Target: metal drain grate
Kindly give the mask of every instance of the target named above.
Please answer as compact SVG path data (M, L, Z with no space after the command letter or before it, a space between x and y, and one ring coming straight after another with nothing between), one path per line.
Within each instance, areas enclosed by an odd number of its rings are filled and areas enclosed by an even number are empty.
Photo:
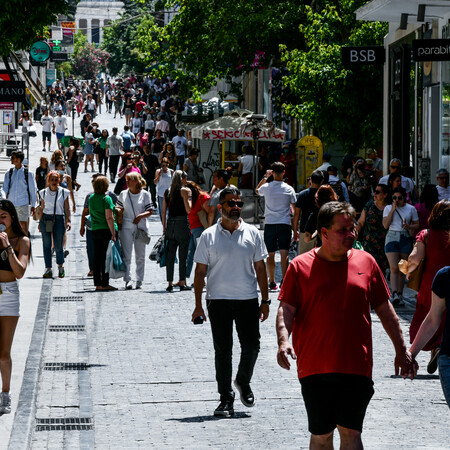
M65 332L76 331L85 331L85 326L83 325L49 325L48 331L53 332L62 332L67 331Z
M74 431L93 430L93 425L92 418L46 418L40 419L36 418L36 431Z
M81 296L57 296L52 298L53 302L79 302L83 301L83 297Z
M56 371L69 370L75 370L73 371L82 370L88 370L90 366L86 363L80 363L58 362L55 362L51 363L45 363L44 366L44 370Z

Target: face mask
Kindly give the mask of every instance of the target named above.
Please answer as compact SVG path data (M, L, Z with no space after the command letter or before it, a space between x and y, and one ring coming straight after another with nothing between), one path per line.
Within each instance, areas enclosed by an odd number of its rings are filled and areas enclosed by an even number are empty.
M97 127L93 127L93 130L97 130Z
M58 170L59 174L64 175L65 173L65 171L63 170Z

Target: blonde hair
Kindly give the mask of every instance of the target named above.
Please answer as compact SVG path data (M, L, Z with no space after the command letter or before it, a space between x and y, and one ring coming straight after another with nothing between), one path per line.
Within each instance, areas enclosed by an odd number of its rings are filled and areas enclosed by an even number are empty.
M99 176L94 179L93 184L94 191L95 193L104 194L107 192L109 186L109 182L106 176Z
M138 181L138 185L140 189L145 188L146 186L146 182L144 178L137 172L130 172L126 175L126 179L127 181L129 180Z
M62 151L58 149L53 152L51 159L51 163L55 165L58 160L60 160L64 159L64 157Z
M41 166L43 162L46 162L47 164L47 168L49 163L49 162L47 158L45 157L40 157L40 164Z

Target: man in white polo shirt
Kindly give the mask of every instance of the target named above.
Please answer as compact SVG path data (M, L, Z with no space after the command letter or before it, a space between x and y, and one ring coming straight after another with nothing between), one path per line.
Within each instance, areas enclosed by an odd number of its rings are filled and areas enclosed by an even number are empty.
M267 170L265 175L259 183L256 189L256 193L265 198L265 216L264 241L269 255L267 261L267 267L269 275L269 290L278 290L275 280L275 251L280 250L282 277L283 279L289 263L289 250L291 242L292 230L291 210L293 211L297 200L295 191L293 187L283 181L285 170L285 165L280 162L274 162L271 167L272 170ZM273 174L273 181L267 184L267 179Z
M233 322L234 320L241 347L241 356L234 384L239 392L241 401L247 407L254 407L255 400L250 384L260 347L259 320L264 321L268 318L270 301L268 295L267 273L264 261L267 255L266 248L257 228L244 222L240 217L243 204L238 188L231 186L223 189L220 195L218 206L221 216L217 223L204 231L201 236L193 259L197 263L194 282L196 305L191 319L195 324L198 318L206 318L202 305L202 293L205 275L207 276L206 297L214 344L216 375L221 402L214 412L215 416L229 417L235 413L233 407L235 394L231 386L232 374ZM257 284L260 288L262 297L261 306L258 302Z

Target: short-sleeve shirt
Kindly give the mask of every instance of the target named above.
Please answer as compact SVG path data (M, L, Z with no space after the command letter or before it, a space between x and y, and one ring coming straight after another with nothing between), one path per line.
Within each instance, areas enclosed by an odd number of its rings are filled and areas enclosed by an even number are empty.
M409 224L414 221L418 221L419 219L417 211L415 207L411 205L406 203L403 207L397 207L394 213L391 224L389 228L390 231L402 231L403 229L402 224L402 220L406 220L406 223ZM388 216L392 208L392 205L387 205L384 209L383 214L383 218Z
M39 192L40 196L44 199L44 206L43 213L50 215L65 215L64 206L65 199L69 198L70 192L69 190L58 186L58 191L52 191L48 188L43 189ZM56 201L56 211L55 208L55 199ZM56 197L56 193L57 192L57 199Z
M42 125L42 131L46 132L50 132L52 131L53 117L43 115L40 120L40 121Z
M315 195L318 189L310 187L304 190L299 193L296 203L296 207L301 209L300 226L299 225L300 232L305 232L305 227L308 219L310 215L313 211L318 209L315 203Z
M295 258L288 267L278 299L296 308L292 341L297 358L298 374L299 378L317 374L332 373L341 373L361 375L371 377L373 364L372 352L371 308L375 309L389 300L390 292L382 273L373 257L365 251L351 249L347 260L335 262L328 261L317 255L317 248ZM332 272L333 276L323 276Z
M450 266L447 266L438 271L433 281L432 287L432 291L439 297L445 299L446 307L447 311L444 328L442 341L440 349L440 354L450 356L450 315L448 311L450 307Z
M101 194L93 193L89 199L89 208L91 219L91 227L92 231L100 230L109 228L105 213L106 209L110 209L114 211L114 205L112 200L110 196L105 194ZM117 230L117 225L115 222L115 230Z
M291 225L291 220L290 214L291 210L291 204L296 203L297 200L295 191L293 187L282 181L275 181L275 180L270 183L263 184L258 190L258 194L265 197L265 224L284 224Z
M220 219L217 224L210 227L202 233L194 257L194 261L208 266L207 273L206 299L211 300L223 299L228 300L248 300L257 298L257 280L254 268L254 263L263 260L267 257L267 251L263 240L258 229L254 226L241 221L239 227L232 233L222 227Z
M123 220L122 229L135 229L136 226L133 222L136 216L140 214L152 210L151 205L150 192L143 190L136 194L132 194L128 189L120 193L116 206L123 209ZM137 227L144 230L147 231L147 219L142 219L139 223Z
M207 193L201 193L192 207L190 213L188 214L188 218L191 231L195 228L203 227L203 226L198 216L198 211L199 213L202 209L202 205L210 200L210 195Z
M121 135L121 136L123 140L123 147L124 151L127 151L131 149L132 144L132 140L136 139L135 138L134 134L128 131L129 132L123 132Z
M220 195L221 189L216 189L212 195L211 196L208 206L216 208L214 210L215 213L213 221L213 224L217 223L217 222L221 215L217 207L219 205L220 201Z
M112 156L116 156L120 155L120 152L123 140L121 136L116 135L112 134L114 135L109 136L107 140L107 144L109 151L109 155Z
M106 195L110 196L112 200L115 206L118 200L118 199L117 195L113 192L112 191L108 191L107 190ZM85 208L89 209L89 201L90 197L94 194L94 192L90 192L90 193L86 195L84 202L83 208ZM90 215L87 215L85 219L85 225L88 230L91 230L91 224Z

